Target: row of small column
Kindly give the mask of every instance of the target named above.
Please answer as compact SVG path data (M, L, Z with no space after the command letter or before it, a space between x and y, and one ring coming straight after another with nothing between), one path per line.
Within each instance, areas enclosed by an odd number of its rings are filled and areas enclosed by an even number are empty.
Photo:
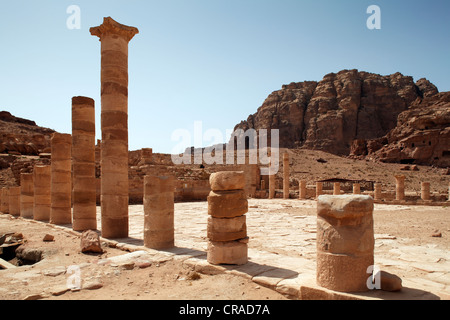
M82 97L73 97L72 102L72 135L68 134L54 133L51 139L51 165L35 165L32 173L20 173L20 187L3 188L2 192L1 211L12 215L60 225L71 224L74 230L81 231L97 228L96 209L95 150L95 126L94 103L93 99Z
M405 187L404 183L405 177L403 176L395 176L396 180L396 200L400 201L405 200ZM428 202L431 198L430 187L430 182L421 182L421 199ZM382 200L382 183L374 183L374 191L373 196L374 200ZM307 198L306 191L306 181L302 179L299 183L299 199L303 200ZM316 198L323 194L323 182L316 182ZM338 182L333 183L333 195L341 195L341 190L339 181ZM359 183L353 183L353 194L361 194L361 189ZM449 186L449 200L450 198L450 184Z
M289 191L290 183L289 179L290 173L290 159L289 155L286 151L283 155L283 198L288 200L290 196ZM396 200L401 201L405 199L405 175L395 175L396 183ZM421 199L426 201L430 200L430 182L421 182ZM271 199L275 198L276 176L275 174L269 174L269 193L268 198ZM307 199L306 186L306 180L299 180L299 199ZM374 183L374 200L382 200L382 194L381 190L382 186L380 183ZM333 182L333 195L341 195L341 184L338 182ZM323 182L316 182L316 198L323 194ZM353 194L361 194L360 183L353 183ZM449 201L450 199L450 184L449 186Z

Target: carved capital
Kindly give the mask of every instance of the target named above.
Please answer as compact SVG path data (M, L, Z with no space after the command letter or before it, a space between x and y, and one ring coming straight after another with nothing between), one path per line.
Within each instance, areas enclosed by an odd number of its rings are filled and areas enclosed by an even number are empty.
M103 23L99 26L90 28L91 35L100 37L100 42L104 36L113 34L118 35L129 41L137 34L140 32L137 28L124 25L117 22L110 17L105 17Z

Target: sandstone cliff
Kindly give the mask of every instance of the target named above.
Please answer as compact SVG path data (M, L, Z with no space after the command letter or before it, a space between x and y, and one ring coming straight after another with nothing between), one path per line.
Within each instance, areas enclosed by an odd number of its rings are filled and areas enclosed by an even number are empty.
M401 113L398 117L397 126L382 138L383 143L379 143L379 139L372 141L366 141L367 150L366 154L382 162L406 163L411 163L427 165L433 165L441 167L450 167L450 92L446 92L432 95L419 99L412 104L409 109ZM352 153L358 155L357 151Z
M37 155L41 153L50 151L50 142L51 136L54 132L54 130L37 126L34 121L16 117L5 111L0 111L0 153L4 153L20 155Z
M280 148L305 148L325 151L338 155L349 155L355 141L367 141L383 137L396 127L398 116L405 111L414 103L422 99L435 96L438 92L437 88L426 79L421 79L415 83L412 77L397 73L386 76L355 70L343 70L336 74L332 73L327 75L319 82L309 81L284 85L281 89L270 94L255 114L249 116L247 120L237 125L234 129L279 129L280 141Z

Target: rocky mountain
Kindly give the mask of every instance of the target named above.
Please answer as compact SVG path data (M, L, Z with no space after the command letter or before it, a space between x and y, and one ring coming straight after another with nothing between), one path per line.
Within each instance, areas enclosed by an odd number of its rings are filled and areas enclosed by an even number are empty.
M433 165L441 167L450 167L450 92L446 92L424 97L424 99L416 100L409 108L398 116L397 126L381 139L369 140L362 143L363 148L359 147L358 150L365 150L360 155L367 155L382 162L401 163L412 163L428 165ZM351 154L358 155L355 149Z
M396 141L394 137L398 132L393 130L411 115L407 114L399 115L416 105L418 110L434 102L439 91L432 83L425 79L421 79L415 82L412 77L397 73L387 76L355 70L344 70L337 73L331 73L327 75L319 82L311 81L302 82L285 85L281 89L270 94L255 114L249 116L247 120L237 125L234 129L279 129L280 143L280 148L302 148L320 150L339 155L347 156L353 152L357 155L365 155L366 151L357 152L358 146L367 149L366 143L381 144L377 150L384 146L384 142L390 143ZM450 126L447 120L436 120L440 128ZM434 118L434 112L429 110L428 117ZM388 156L379 158L386 160L393 158ZM447 141L444 149L450 147ZM385 140L377 141L383 136ZM442 117L440 112L437 116Z
M20 155L37 155L44 152L50 152L50 142L51 136L55 131L51 129L40 127L33 121L16 117L5 111L0 111L0 153Z

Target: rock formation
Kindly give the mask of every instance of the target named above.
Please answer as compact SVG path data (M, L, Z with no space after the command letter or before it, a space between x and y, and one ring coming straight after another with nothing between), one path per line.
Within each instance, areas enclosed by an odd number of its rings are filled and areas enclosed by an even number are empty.
M280 147L285 148L301 147L325 151L339 155L349 155L351 151L358 150L358 154L367 153L368 145L366 141L382 138L397 126L397 118L413 104L418 104L422 99L426 101L435 99L438 94L437 88L426 79L421 79L414 84L413 78L399 73L385 76L356 70L344 70L337 73L331 73L326 75L321 82L309 81L284 85L281 89L270 94L258 111L236 126L235 129L279 129Z
M424 165L435 165L441 167L450 167L450 92L446 92L427 96L414 102L409 109L399 114L397 124L381 141L374 140L366 142L367 150L367 154L375 159L383 162L400 163L412 163Z

